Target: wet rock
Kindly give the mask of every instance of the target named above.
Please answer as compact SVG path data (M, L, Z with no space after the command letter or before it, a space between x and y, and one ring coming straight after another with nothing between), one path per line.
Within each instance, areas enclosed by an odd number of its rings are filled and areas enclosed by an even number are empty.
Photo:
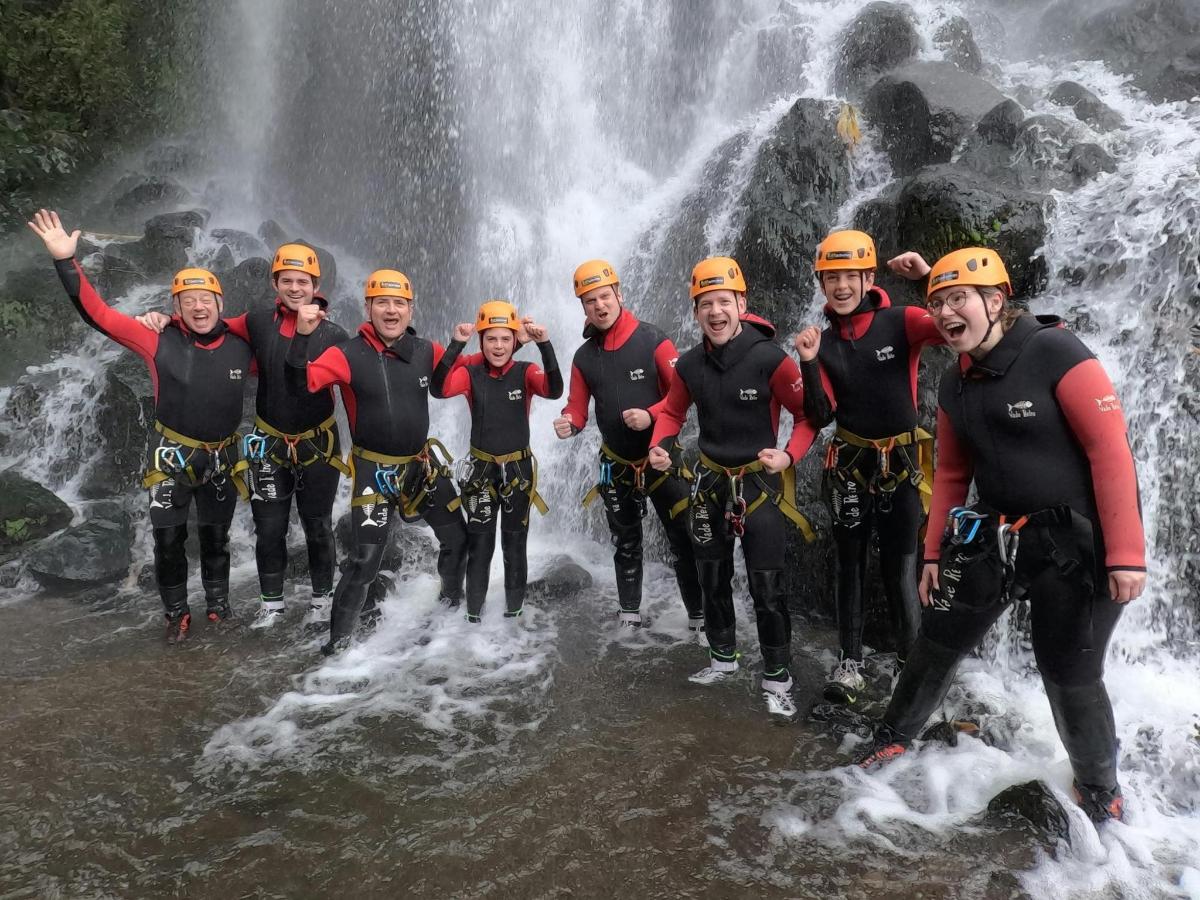
M555 558L548 566L543 576L529 583L527 592L531 598L555 600L570 598L590 588L593 583L592 575L568 557L561 556Z
M275 294L270 277L270 262L264 258L251 257L238 264L226 275L221 275L221 284L224 291L223 314L228 317L236 316L252 310L270 307Z
M153 398L141 396L127 384L114 367L105 373L104 384L95 402L95 420L100 439L99 451L89 467L86 478L80 486L80 495L86 499L94 499L124 496L138 488L145 464L148 429L153 419Z
M1072 109L1078 119L1091 125L1099 131L1110 131L1123 127L1124 122L1120 114L1105 104L1092 92L1076 82L1063 81L1050 93L1049 100L1054 104Z
M1046 233L1046 214L1051 202L1047 197L1000 184L977 173L951 166L933 167L901 181L882 196L865 204L856 212L855 225L875 235L883 259L895 248L919 250L930 262L957 248L983 245L996 249L1004 260L1018 298L1042 291L1048 278L1045 258L1038 254ZM894 288L899 296L910 296L913 288L881 270L880 281L890 290Z
M132 563L131 545L133 540L132 524L128 515L123 513L115 519L93 519L38 544L28 556L28 569L35 579L47 589L69 589L116 582L125 578Z
M984 79L965 73L953 64L945 62L917 62L906 66L880 78L868 91L864 105L864 114L879 130L880 142L898 175L909 174L927 164L947 162L958 145L971 131L980 119L1006 98Z
M189 146L174 144L163 144L150 148L145 152L142 165L147 172L157 175L168 175L177 174L196 165L199 161L199 154Z
M170 275L189 264L188 252L194 245L197 230L203 228L208 218L208 212L200 210L189 210L155 216L146 222L143 238L135 244L126 245L127 252L140 262L149 275Z
M69 525L72 518L72 510L52 492L14 469L8 469L0 473L0 558L10 556L15 552L44 537Z
M1073 53L1083 58L1102 60L1115 70L1132 76L1134 84L1145 91L1153 102L1187 100L1200 95L1200 5L1193 0L1125 0L1096 11L1095 5L1084 0L1063 0L1049 7L1041 19L1043 43L1056 51Z
M187 204L193 199L189 191L173 178L163 175L130 174L123 177L114 185L100 205L110 207L120 221L132 221Z
M229 272L235 267L235 260L233 252L227 245L223 245L218 250L212 261L209 263L208 268L219 276Z
M1061 804L1048 787L1040 781L1031 781L1007 788L989 802L986 814L986 821L992 824L1021 831L1043 845L1052 846L1070 837L1069 819Z
M837 737L852 734L862 738L869 738L873 735L878 721L853 708L842 705L822 702L814 705L809 713L808 720L817 723Z
M210 231L210 236L230 249L235 257L242 260L252 257L260 257L265 258L271 251L261 239L254 235L247 232L228 228L221 228Z
M877 77L914 59L920 48L920 40L914 25L911 8L906 5L888 2L873 2L863 9L849 25L841 38L841 48L835 67L833 83L836 90L854 96L868 87Z
M1067 166L1070 172L1077 182L1082 182L1090 180L1102 173L1111 173L1116 171L1116 164L1112 157L1101 147L1093 143L1083 143L1076 146L1068 153Z
M797 325L796 284L811 284L813 250L835 221L838 210L848 196L850 181L846 146L836 134L837 105L829 103L802 98L789 110L772 136L762 146L750 180L738 205L747 212L732 253L744 266L751 287L755 312L773 322L783 335Z
M258 235L267 247L267 255L272 254L277 247L288 242L287 232L272 218L263 222L258 229Z
M969 23L962 17L956 16L944 23L934 35L934 45L942 51L947 60L969 74L979 74L983 67L982 56Z
M1024 111L1015 100L1005 99L982 117L976 127L975 132L982 143L994 144L1010 148L1015 147L1018 133L1025 118Z
M112 252L103 251L88 258L84 265L85 271L99 294L109 303L123 297L130 289L146 284L147 278L134 259L120 255L119 247Z

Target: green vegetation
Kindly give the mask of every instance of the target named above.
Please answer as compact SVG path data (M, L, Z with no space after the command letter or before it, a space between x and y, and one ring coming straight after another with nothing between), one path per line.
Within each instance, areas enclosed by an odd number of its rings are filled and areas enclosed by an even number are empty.
M199 52L178 53L177 42L181 24L175 6L162 0L0 0L0 233L25 220L33 193L121 142L142 136L149 128L168 123L172 89L183 82L183 68L199 58Z

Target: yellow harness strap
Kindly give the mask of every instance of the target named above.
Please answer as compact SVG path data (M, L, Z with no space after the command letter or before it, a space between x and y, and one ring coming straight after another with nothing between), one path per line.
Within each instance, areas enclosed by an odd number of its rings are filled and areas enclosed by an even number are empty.
M272 455L273 461L283 466L289 462L306 466L322 460L344 475L350 476L351 472L350 467L333 451L335 442L336 422L334 415L313 428L298 434L288 434L276 429L257 415L254 420L256 430L283 441L288 448L289 457L286 461ZM322 434L326 435L324 449L317 448L320 455L300 464L297 457L296 446L300 441L312 441Z
M813 542L816 538L816 533L806 518L795 505L795 468L791 465L781 473L781 489L777 491L773 490L763 481L756 479L761 493L747 507L744 515L748 517L765 502L770 502L799 529L807 542ZM723 466L701 452L699 462L711 471L729 478L740 478L746 475L765 471L762 461L758 460L733 468Z
M168 427L156 419L153 425L156 431L168 440L186 447L193 451L201 450L214 456L239 440L240 436L237 432L217 442L207 442L198 440L182 434ZM248 466L245 460L238 460L229 468L228 477L243 500L249 499L249 493L241 474ZM175 476L176 473L168 472L155 468L147 471L142 480L143 487L149 489ZM198 485L194 468L189 461L192 456L189 452L184 470L193 486Z
M502 466L510 462L515 462L527 459L532 459L532 471L530 487L527 492L531 503L544 517L548 512L548 506L537 490L538 480L538 465L530 447L525 449L502 455L492 455L471 446L470 451L471 456L482 461ZM519 479L514 479L508 484L515 487L519 483ZM529 524L527 518L525 524Z

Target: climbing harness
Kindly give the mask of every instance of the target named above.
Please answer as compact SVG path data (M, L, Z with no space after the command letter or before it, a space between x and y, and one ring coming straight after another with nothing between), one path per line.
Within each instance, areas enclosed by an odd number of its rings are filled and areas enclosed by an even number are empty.
M377 453L357 446L351 447L351 473L355 457L376 464L376 492L358 495L351 500L352 506L364 506L382 502L396 503L400 507L402 515L407 518L419 517L423 506L435 489L439 478L453 479L453 459L437 438L430 438L417 454L400 456ZM456 495L445 506L452 512L460 507L461 499ZM414 472L421 476L410 496L410 480Z
M932 495L933 469L932 436L922 428L881 439L865 439L839 426L826 451L825 468L832 479L835 519L847 527L854 527L861 519L859 508L859 491L864 490L876 497L876 506L883 515L891 512L894 493L906 480L920 491L922 505L927 513ZM875 453L876 465L869 467L870 457L863 459L863 453ZM894 465L897 456L902 464L898 467ZM871 474L864 475L864 468Z
M760 476L766 469L760 460L736 467L723 466L701 452L700 463L705 471L698 475L693 485L692 498L694 512L710 504L724 510L724 517L733 534L740 537L744 534L746 519L765 503L773 504L800 530L808 543L816 539L816 535L811 525L795 505L795 469L789 466L780 473L781 484L778 490ZM753 501L747 503L744 492L745 481L749 476L760 491Z
M626 459L617 454L606 444L602 443L600 450L599 473L598 482L583 496L582 505L587 508L597 497L603 497L608 509L616 509L625 498L632 496L639 508L640 515L644 517L647 510L646 499L673 475L692 481L694 476L686 465L674 466L666 472L653 472L655 477L648 482L646 473L649 468L648 456L636 461ZM671 509L669 518L673 519L688 507L687 499L681 499Z
M231 483L244 500L250 496L241 474L247 464L236 459L236 445L240 436L236 433L220 441L214 442L200 441L177 432L156 420L153 426L166 442L155 448L152 468L145 473L142 481L143 487L149 489L171 479L191 487L209 483L216 489L218 501L222 499L225 483ZM202 469L202 475L197 476L199 454L207 454L209 464ZM235 448L234 459L229 452L230 446Z

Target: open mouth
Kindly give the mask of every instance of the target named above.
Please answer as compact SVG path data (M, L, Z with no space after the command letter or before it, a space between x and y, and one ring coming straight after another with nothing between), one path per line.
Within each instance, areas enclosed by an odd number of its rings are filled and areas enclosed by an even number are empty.
M728 328L730 323L728 319L721 318L723 319L710 319L708 323L708 327L711 332L715 334L723 334Z
M967 327L964 322L951 322L943 324L943 329L949 339L957 339L965 334Z

